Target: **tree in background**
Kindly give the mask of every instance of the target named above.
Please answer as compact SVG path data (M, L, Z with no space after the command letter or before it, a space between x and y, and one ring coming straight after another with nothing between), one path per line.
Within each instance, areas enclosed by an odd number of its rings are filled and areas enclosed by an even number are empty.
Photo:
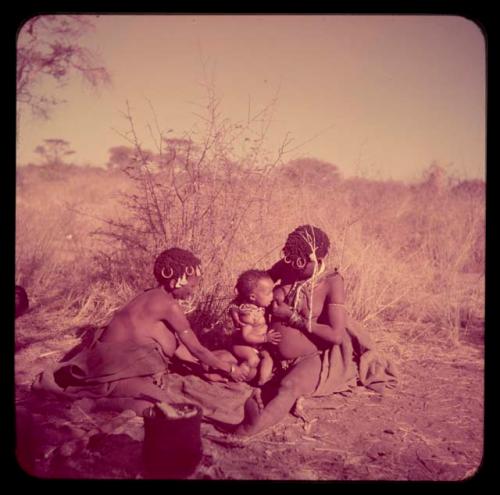
M444 191L447 187L449 185L450 179L446 170L446 168L440 165L434 160L423 172L422 177L421 188L428 191L432 193L438 193Z
M74 151L70 149L69 142L62 139L44 139L45 145L40 145L36 147L34 151L40 155L44 161L44 165L54 166L65 165L64 158L75 153Z
M305 157L292 160L278 170L294 184L298 186L316 186L325 187L337 183L341 177L337 166L325 161L310 157Z
M108 149L109 157L107 164L106 163L108 170L117 170L126 171L136 166L139 161L149 162L155 159L155 154L148 150L141 149L140 156L136 149L129 146L121 145L119 146L115 146Z
M134 153L134 149L128 146L121 145L123 146L116 146L109 148L108 152L109 154L109 158L107 164L107 168L110 170L124 170L132 164Z
M44 79L51 79L56 81L59 86L66 84L70 76L75 73L80 74L84 82L88 83L93 87L110 82L110 77L106 69L98 62L97 57L93 52L80 44L80 38L94 27L88 16L70 15L44 15L29 19L23 26L18 35L17 52L16 84L18 108L18 118L21 107L26 107L37 117L48 118L52 107L64 101L40 93L39 86Z

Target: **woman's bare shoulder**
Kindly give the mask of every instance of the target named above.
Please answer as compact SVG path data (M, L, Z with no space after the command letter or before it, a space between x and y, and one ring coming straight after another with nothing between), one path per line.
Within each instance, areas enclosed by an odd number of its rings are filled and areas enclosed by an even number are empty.
M142 294L144 305L151 311L155 313L158 312L162 313L169 309L173 309L177 304L176 300L168 293L161 288L155 288L145 292Z
M325 274L324 277L327 279L339 279L343 281L345 279L344 278L337 268L333 268L335 269L328 270Z
M343 303L345 297L344 280L338 271L333 271L325 277L325 281L327 285L327 298L329 302L336 302Z

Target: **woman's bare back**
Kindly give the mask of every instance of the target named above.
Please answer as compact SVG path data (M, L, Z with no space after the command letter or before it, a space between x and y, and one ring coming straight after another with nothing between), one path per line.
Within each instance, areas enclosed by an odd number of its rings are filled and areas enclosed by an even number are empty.
M150 343L152 340L160 344L165 354L172 357L177 347L177 342L175 336L168 328L162 316L171 304L176 304L172 297L160 288L155 288L139 294L124 307L115 313L110 323L104 331L100 339L101 341L110 342L134 341L138 343ZM161 311L157 310L161 307Z

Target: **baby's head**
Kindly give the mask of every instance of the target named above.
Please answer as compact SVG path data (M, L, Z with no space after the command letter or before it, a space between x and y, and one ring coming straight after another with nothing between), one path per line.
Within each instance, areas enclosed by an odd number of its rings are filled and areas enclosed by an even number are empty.
M239 298L243 301L248 302L260 307L266 307L270 305L273 299L273 292L274 282L266 271L252 269L244 272L238 277L236 285L236 291Z
M198 286L201 274L201 261L189 251L175 247L163 251L157 258L154 265L154 275L159 284L163 286L167 291L172 293L177 299L185 299L191 297Z

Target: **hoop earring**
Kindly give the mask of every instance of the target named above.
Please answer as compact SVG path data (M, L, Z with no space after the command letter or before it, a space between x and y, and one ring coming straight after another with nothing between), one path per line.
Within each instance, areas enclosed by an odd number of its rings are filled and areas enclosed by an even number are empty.
M162 277L166 279L171 278L173 274L174 273L172 268L170 267L167 268L171 271L170 272L167 276L164 272L165 268L166 267L162 268L161 273Z

